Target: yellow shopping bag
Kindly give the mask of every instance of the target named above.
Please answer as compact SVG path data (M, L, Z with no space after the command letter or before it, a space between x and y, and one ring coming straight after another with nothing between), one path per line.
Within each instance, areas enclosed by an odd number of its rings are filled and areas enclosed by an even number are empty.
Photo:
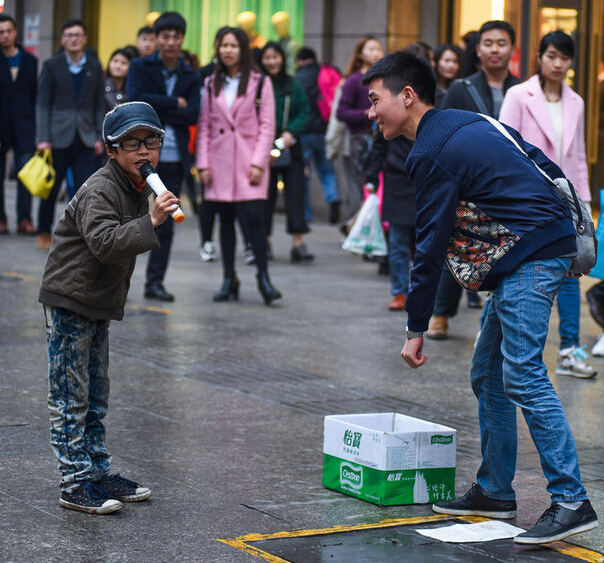
M21 169L18 173L17 177L32 195L39 197L43 199L47 199L55 182L55 171L53 167L51 149L44 149L44 151L37 151L34 155Z

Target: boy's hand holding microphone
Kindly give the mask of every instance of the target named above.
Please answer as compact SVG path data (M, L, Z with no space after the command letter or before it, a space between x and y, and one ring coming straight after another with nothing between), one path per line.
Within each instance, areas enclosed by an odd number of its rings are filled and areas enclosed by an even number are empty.
M163 223L167 218L171 214L175 222L179 223L185 220L185 216L179 205L180 201L175 195L166 188L157 173L148 162L140 167L140 172L141 176L153 190L157 194L153 207L150 212L151 221L154 228Z

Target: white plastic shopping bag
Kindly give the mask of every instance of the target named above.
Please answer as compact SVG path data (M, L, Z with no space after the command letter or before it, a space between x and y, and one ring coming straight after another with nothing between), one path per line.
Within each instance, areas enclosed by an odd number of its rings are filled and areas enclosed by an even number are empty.
M387 253L387 247L382 227L378 209L379 203L378 197L374 194L370 194L365 201L359 212L355 222L342 246L344 250L357 254L375 256L385 256Z

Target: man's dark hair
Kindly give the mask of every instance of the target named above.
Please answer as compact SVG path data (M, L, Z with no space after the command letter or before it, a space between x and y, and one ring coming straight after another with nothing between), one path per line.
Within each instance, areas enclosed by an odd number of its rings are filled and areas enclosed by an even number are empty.
M494 29L498 29L507 32L510 37L511 43L513 46L515 43L516 35L514 29L511 24L505 21L499 20L493 20L483 23L478 33L479 35L479 43L483 33Z
M408 85L412 88L423 103L430 105L435 105L436 76L430 63L412 53L404 51L398 51L384 57L372 65L363 77L362 84L367 86L372 80L382 78L384 87L396 96Z
M155 34L154 30L150 27L149 26L145 26L141 28L140 28L137 34L137 37L140 37L142 35L148 35Z
M82 20L76 19L69 19L62 24L60 31L61 34L63 34L65 30L70 28L73 27L78 26L82 28L84 32L84 34L87 34L87 28L85 24Z
M541 58L550 45L559 51L564 55L574 59L575 47L572 37L561 30L557 30L547 34L541 39L539 47L539 55Z
M163 30L174 30L180 32L184 35L186 31L186 21L178 12L170 11L161 14L155 21L153 27L153 32L156 34Z
M0 23L2 23L7 22L7 21L12 23L14 29L16 30L17 28L16 20L11 16L7 14L0 14Z
M306 60L311 59L315 62L317 62L317 56L315 51L309 47L303 46L304 47L300 48L296 56L296 60Z

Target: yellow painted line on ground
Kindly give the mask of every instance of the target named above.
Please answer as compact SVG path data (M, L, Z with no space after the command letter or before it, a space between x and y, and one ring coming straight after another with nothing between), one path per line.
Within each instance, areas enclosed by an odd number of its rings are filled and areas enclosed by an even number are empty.
M578 546L561 542L555 542L548 544L543 544L542 547L553 550L572 557L578 559L591 563L604 563L604 555L600 553Z
M155 306L142 306L134 305L129 307L130 310L144 310L163 314L170 315L172 314L172 310Z
M36 278L33 276L26 276L13 272L4 272L0 275L4 276L19 279L27 282L32 281Z
M268 553L248 543L268 540L290 538L297 538L386 528L415 525L442 521L442 522L454 520L469 523L476 523L490 520L489 518L469 516L432 515L431 516L399 519L388 519L376 523L351 525L340 525L329 528L286 531L267 534L248 534L234 538L218 539L216 540L270 563L291 563L286 560ZM544 544L540 546L589 563L604 563L604 556L600 553L584 548L563 542L555 542L548 544Z

